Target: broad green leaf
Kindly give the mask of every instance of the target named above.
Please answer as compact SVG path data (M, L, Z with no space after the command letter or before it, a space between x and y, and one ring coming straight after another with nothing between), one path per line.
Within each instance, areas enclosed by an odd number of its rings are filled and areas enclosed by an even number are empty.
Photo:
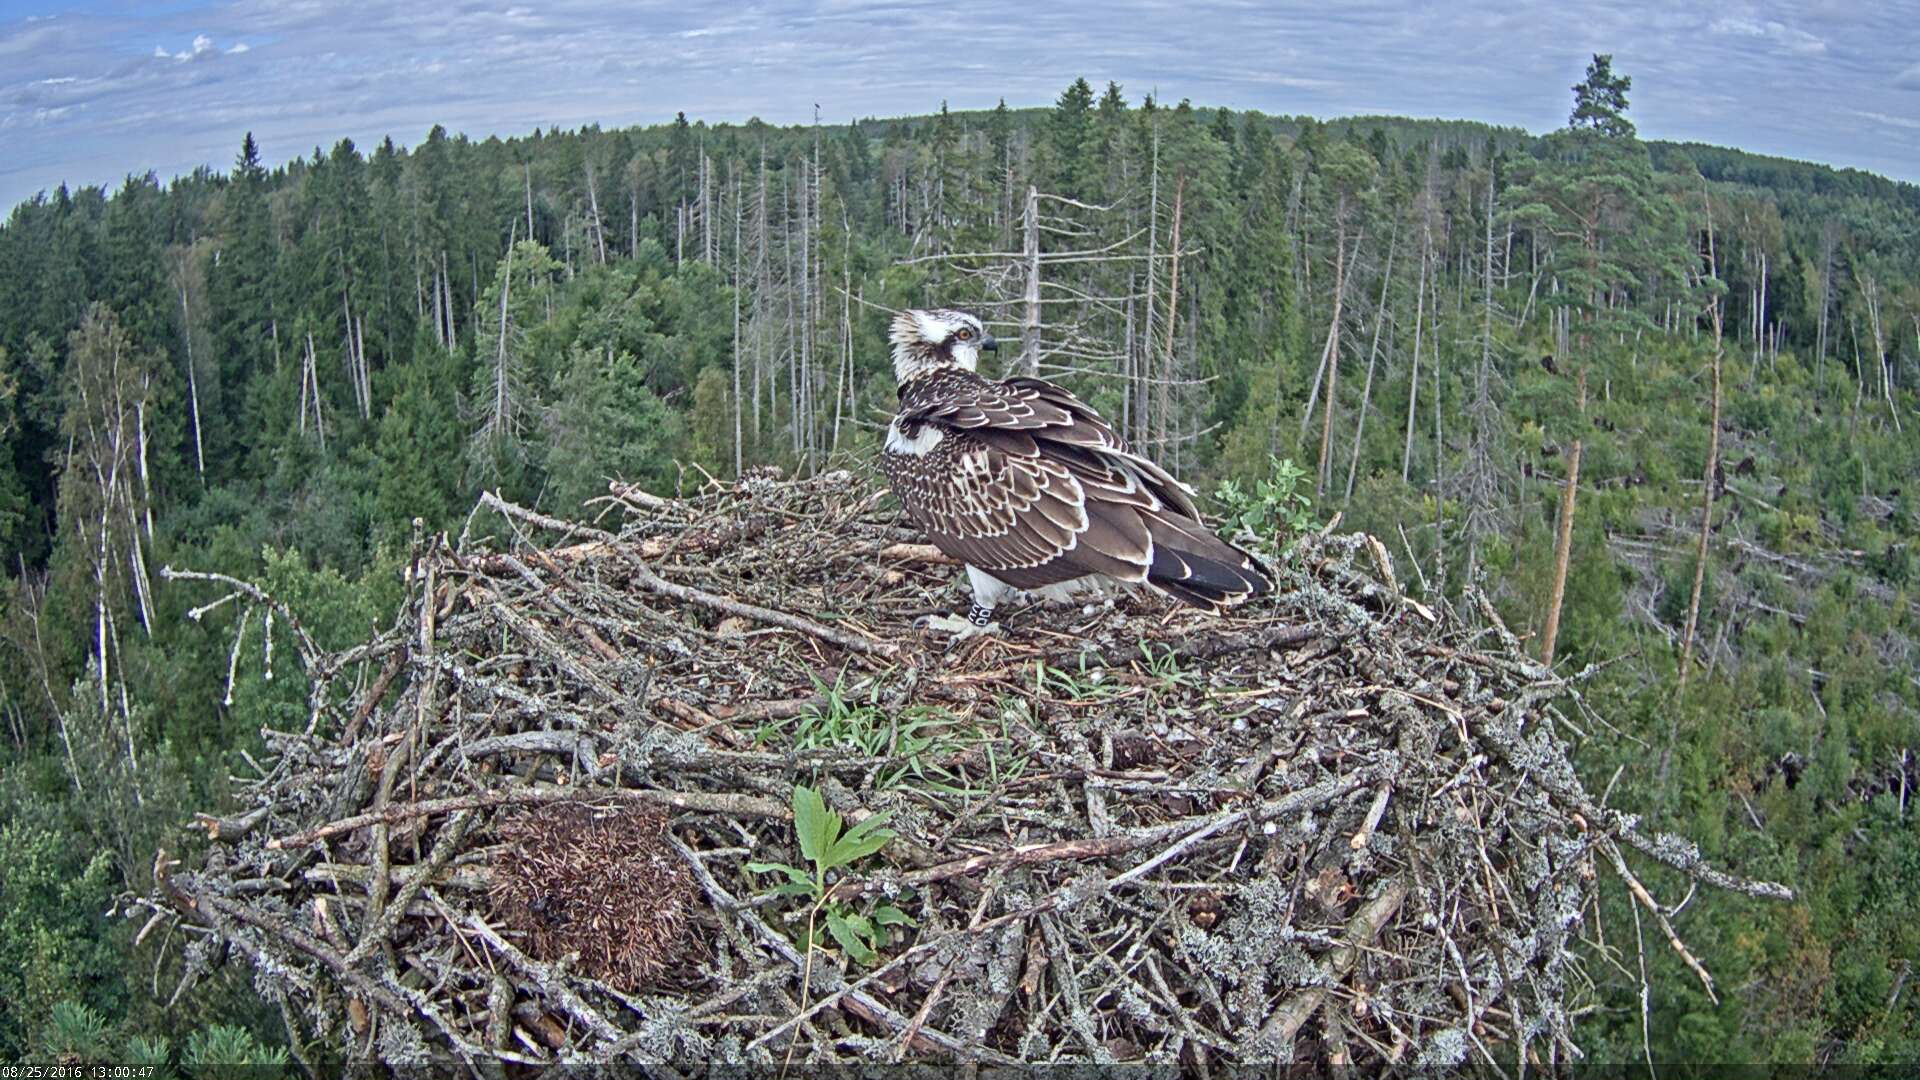
M829 866L840 867L849 865L882 849L894 837L892 831L883 831L854 840L841 839L832 850Z
M831 845L825 865L832 867L846 866L883 848L895 835L892 831L882 827L889 815L885 812L875 814L856 825Z
M821 867L833 866L826 859L840 830L841 819L838 814L828 810L818 790L796 785L792 800L796 832L803 855Z
M828 931L848 954L862 964L871 964L877 959L877 955L866 943L862 941L845 917L833 912L828 912L826 918Z
M873 911L871 915L873 922L881 926L897 925L902 924L914 927L918 923L910 916L891 904L879 904Z
M854 825L847 833L844 839L855 839L873 830L880 829L890 819L890 812L883 811L874 814Z

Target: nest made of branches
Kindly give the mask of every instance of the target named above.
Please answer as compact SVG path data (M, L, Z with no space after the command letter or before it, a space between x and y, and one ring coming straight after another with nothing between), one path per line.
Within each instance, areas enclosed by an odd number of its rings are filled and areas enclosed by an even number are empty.
M1788 891L1711 869L1683 839L1649 835L1586 791L1567 754L1585 722L1577 685L1527 659L1483 599L1468 619L1405 596L1384 546L1365 536L1303 536L1279 563L1277 597L1222 620L1144 594L1003 612L1005 635L946 646L913 630L915 617L958 606L957 570L901 527L870 482L840 471L790 483L764 473L675 500L617 488L594 525L560 521L487 497L460 540L421 540L407 573L407 599L390 629L339 655L314 649L291 613L251 583L194 573L291 622L313 690L306 729L264 732L271 752L234 811L202 818L214 842L191 869L157 862L158 897L195 935L189 978L225 943L254 964L257 987L299 1020L304 1055L387 1060L839 1062L892 1061L1225 1063L1330 1059L1368 1065L1576 1060L1598 879L1618 878L1682 957L1694 958L1623 852L1707 884L1778 898ZM795 785L814 788L849 825L883 812L894 837L805 895L769 863L815 872L795 836ZM818 929L830 914L847 926L893 923L859 949Z

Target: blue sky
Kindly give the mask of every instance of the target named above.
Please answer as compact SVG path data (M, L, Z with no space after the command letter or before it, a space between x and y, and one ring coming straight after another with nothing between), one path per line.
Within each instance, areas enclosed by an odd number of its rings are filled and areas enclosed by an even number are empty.
M964 108L1049 104L1075 75L1121 82L1130 101L1154 89L1163 99L1329 117L1365 113L1467 118L1543 131L1564 124L1569 90L1592 52L1609 52L1634 82L1631 115L1646 137L1705 141L1920 180L1920 1L1817 0L1803 4L1629 0L1601 5L1500 0L1423 4L1360 0L1339 4L990 1L935 5L883 0L706 5L683 3L486 2L390 4L367 0L0 1L0 209L60 182L117 184L125 174L153 169L164 180L204 163L228 169L244 132L254 130L270 165L349 136L364 147L387 135L411 146L436 122L478 138L593 123L613 127L671 119L810 121L815 102L830 121Z

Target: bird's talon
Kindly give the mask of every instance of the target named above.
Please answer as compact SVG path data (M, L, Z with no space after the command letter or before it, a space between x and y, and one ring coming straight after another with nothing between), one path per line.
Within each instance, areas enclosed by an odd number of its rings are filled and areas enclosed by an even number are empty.
M948 648L975 637L1000 637L1001 629L999 622L991 622L984 625L973 624L969 622L964 629L955 634Z
M949 635L955 644L981 634L996 635L1000 632L999 624L995 622L979 625L966 618L954 615L923 616L915 620L915 629L925 632Z

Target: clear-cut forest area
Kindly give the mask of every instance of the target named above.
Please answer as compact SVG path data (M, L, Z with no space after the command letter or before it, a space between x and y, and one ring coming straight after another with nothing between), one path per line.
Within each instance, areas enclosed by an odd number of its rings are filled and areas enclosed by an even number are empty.
M0 225L0 1050L8 1059L317 1065L354 1056L725 1056L744 1061L941 1059L1241 1061L1271 1052L1360 1062L1501 1061L1905 1063L1920 1058L1920 756L1920 188L1861 172L1637 137L1625 75L1597 56L1551 134L1456 121L1261 116L1074 81L1051 106L787 127L699 122L474 141L436 127L415 146L334 144L270 170L249 134L227 170L38 195ZM1002 342L994 372L1058 379L1201 492L1224 529L1274 559L1281 594L1238 620L1164 619L1161 600L1022 612L1003 637L942 650L912 632L913 614L964 608L959 572L914 543L875 466L896 393L885 334L893 310L929 304L977 312ZM671 959L569 937L555 907L599 844L663 859L608 917L677 943ZM565 784L628 792L603 824L568 817Z

